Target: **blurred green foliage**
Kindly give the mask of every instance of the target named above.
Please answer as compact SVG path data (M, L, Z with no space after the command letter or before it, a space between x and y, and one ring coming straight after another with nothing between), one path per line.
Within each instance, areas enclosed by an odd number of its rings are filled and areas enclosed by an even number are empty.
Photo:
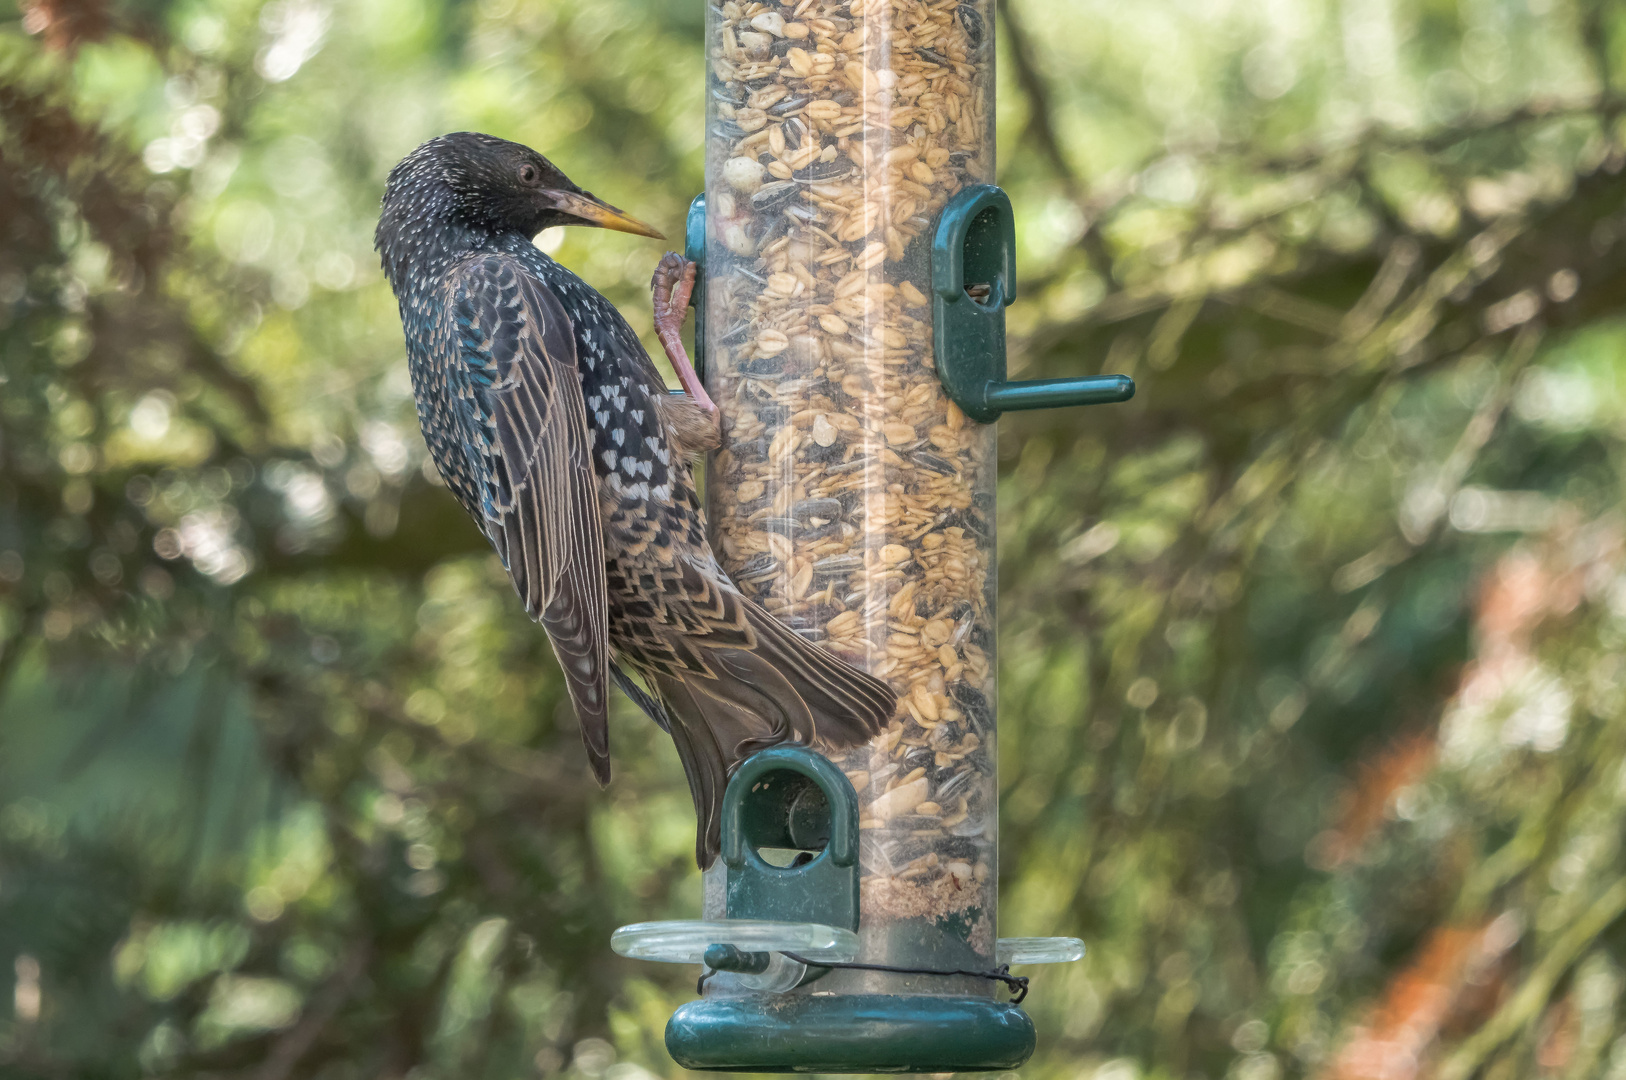
M1001 424L1003 933L1084 936L1085 963L1033 972L1040 1050L1024 1074L1070 1080L1625 1076L1622 810L1626 804L1626 519L1619 510L1626 443L1626 5L1598 0L1011 1L999 22L1001 175L1018 211L1023 273L1012 368L1028 376L1128 370L1142 389L1127 407L1009 417ZM0 954L0 1073L8 1077L639 1077L674 1074L660 1032L694 973L617 960L606 945L617 924L698 913L688 796L670 742L622 701L613 723L617 780L603 793L590 783L551 657L476 531L424 471L394 307L369 241L384 174L420 140L448 129L482 129L538 146L585 186L676 233L702 178L700 0L270 0L32 0L0 27ZM542 241L646 326L654 246L623 235L577 232Z

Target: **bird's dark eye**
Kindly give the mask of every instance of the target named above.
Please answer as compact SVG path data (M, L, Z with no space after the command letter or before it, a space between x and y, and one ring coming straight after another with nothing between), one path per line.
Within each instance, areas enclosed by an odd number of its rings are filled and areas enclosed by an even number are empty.
M519 179L524 183L528 185L537 183L540 178L540 173L537 167L533 164L528 163L521 166L518 173Z

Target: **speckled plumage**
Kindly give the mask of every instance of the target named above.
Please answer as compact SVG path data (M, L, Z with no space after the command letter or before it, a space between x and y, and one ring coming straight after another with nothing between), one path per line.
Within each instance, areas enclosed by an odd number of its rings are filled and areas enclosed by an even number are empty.
M714 421L685 395L671 394L633 331L609 301L531 244L530 237L548 225L605 223L598 204L532 150L488 136L460 133L431 140L400 163L389 178L376 243L398 299L420 420L432 458L446 483L495 546L530 614L544 624L565 673L595 774L608 781L607 693L612 677L674 737L700 817L696 859L705 867L716 854L721 796L729 769L752 751L787 740L845 746L871 737L892 715L896 699L888 687L799 638L736 590L708 545L689 457L715 439ZM614 667L611 654L645 679L653 700ZM596 216L584 221L559 206Z

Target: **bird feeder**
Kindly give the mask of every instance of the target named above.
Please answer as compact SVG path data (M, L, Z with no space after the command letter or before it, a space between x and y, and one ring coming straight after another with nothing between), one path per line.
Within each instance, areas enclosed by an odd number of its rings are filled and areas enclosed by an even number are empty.
M666 1045L685 1068L743 1071L936 1072L1015 1068L1033 1051L1034 1026L1008 994L1008 965L1078 960L1084 948L1075 938L1002 939L997 936L995 420L1002 411L1127 400L1135 389L1125 376L1008 382L1003 311L1017 295L1011 202L994 185L992 0L790 0L785 4L714 2L708 6L707 189L690 213L689 256L700 263L696 346L708 391L722 412L724 443L711 459L706 488L713 547L736 584L792 629L890 684L900 695L895 719L872 743L825 755L792 745L762 751L739 766L725 793L721 857L704 878L704 921L625 926L612 942L623 955L703 965L702 995L671 1017Z

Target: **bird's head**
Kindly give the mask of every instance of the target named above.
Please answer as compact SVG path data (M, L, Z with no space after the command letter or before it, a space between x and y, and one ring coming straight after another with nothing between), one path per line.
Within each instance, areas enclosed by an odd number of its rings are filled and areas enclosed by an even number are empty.
M530 237L548 227L564 225L594 226L662 239L662 233L581 189L544 157L525 146L483 134L462 132L440 136L423 144L393 169L387 182L379 238L382 248L389 227L436 213L451 217L458 224L478 231L496 233L517 232Z

